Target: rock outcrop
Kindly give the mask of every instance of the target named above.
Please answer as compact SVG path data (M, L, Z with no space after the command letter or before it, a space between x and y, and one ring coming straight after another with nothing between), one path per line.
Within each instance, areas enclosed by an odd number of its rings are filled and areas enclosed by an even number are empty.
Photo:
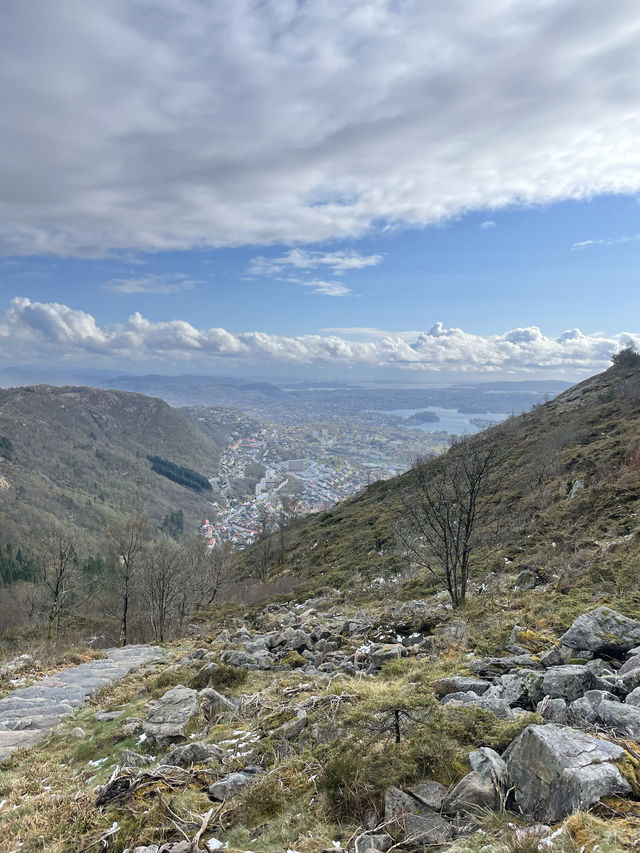
M560 639L563 644L573 649L590 651L596 654L607 654L615 656L622 656L640 643L640 621L628 618L607 607L600 607L578 617L567 631Z

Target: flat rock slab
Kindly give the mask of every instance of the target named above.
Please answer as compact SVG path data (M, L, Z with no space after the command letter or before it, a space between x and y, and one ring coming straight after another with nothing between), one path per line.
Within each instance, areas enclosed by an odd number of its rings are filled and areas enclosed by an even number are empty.
M73 713L101 688L118 681L140 666L164 656L163 648L145 645L132 645L124 647L104 650L105 659L86 662L44 679L29 687L16 690L0 701L0 761L16 749L36 744L63 717Z

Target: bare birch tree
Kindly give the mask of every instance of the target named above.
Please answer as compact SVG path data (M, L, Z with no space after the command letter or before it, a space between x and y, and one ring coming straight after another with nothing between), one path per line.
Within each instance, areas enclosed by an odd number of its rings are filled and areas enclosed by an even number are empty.
M144 547L154 538L155 531L147 516L138 511L135 516L119 523L111 525L108 529L109 548L116 557L115 565L110 577L109 585L118 602L118 616L120 623L119 643L123 646L128 643L129 619L134 579Z
M400 495L406 516L396 532L402 547L418 565L423 566L449 593L454 608L464 603L467 593L470 565L473 555L492 541L497 516L496 509L504 479L502 466L503 456L499 438L484 440L463 438L456 441L446 453L435 458L419 460L408 476L408 483Z
M56 636L60 633L62 613L72 594L78 569L78 557L76 543L72 536L62 531L57 531L50 534L43 544L40 555L40 564L42 580L50 595L50 603L48 616L47 639L51 640L55 629Z
M175 541L167 537L155 542L147 549L141 562L141 570L139 574L139 587L156 640L163 643L167 637L171 623L177 619L181 598L181 590L185 588L188 579L185 570L184 550Z

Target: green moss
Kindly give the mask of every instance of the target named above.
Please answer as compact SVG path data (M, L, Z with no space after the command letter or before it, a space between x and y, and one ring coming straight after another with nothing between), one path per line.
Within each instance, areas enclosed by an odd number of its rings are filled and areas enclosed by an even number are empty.
M620 771L622 775L630 785L632 789L632 793L635 798L640 798L640 760L630 754L626 750L623 755L614 762Z
M293 669L299 668L308 664L307 660L295 650L291 650L282 658L281 663L288 666Z
M222 663L211 669L206 665L201 668L192 679L190 683L192 688L200 690L206 687L211 687L217 690L229 690L241 686L247 681L248 671L244 668Z

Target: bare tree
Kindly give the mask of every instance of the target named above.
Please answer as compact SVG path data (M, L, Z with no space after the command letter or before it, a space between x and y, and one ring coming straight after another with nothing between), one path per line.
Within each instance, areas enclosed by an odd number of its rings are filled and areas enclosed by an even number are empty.
M198 601L198 606L211 606L223 587L232 580L232 567L235 548L229 541L220 541L212 548L206 550L205 558L201 565L202 572L196 576Z
M278 562L282 561L286 552L288 541L288 534L297 519L300 502L299 498L295 495L282 495L280 498L280 506L277 517L278 543L278 551L277 558Z
M151 545L145 552L141 562L139 577L139 587L147 609L156 641L164 642L173 617L177 617L179 610L180 590L185 587L187 579L185 569L184 550L174 541L166 537Z
M260 507L258 523L260 531L258 536L249 550L253 558L252 563L253 573L260 581L266 581L277 556L273 535L275 531L275 524L273 519L269 515L264 507Z
M234 546L228 541L220 541L212 548L208 547L205 540L200 535L180 544L184 565L184 582L178 592L178 626L181 631L185 620L192 611L211 606L223 587L231 581L233 571L232 564L235 551Z
M128 640L129 617L134 577L144 548L154 537L155 531L147 516L138 511L135 516L124 521L111 525L108 529L109 546L116 558L114 569L110 576L110 586L115 595L118 602L118 617L120 621L120 634L119 641L122 646L126 645Z
M465 437L456 441L446 453L438 457L419 461L409 474L407 487L400 493L406 517L397 532L401 545L416 563L426 568L449 593L453 607L459 607L466 599L471 558L480 549L490 543L496 518L496 505L503 482L502 455L500 438L482 441Z
M78 557L76 543L72 536L62 531L57 531L50 534L44 542L40 552L40 566L42 580L50 596L50 603L48 617L47 639L51 641L55 627L56 636L60 633L61 617L64 608L69 601L73 591L78 568Z
M255 542L251 547L253 573L261 581L266 581L275 562L276 553L273 540L271 534L267 534Z

